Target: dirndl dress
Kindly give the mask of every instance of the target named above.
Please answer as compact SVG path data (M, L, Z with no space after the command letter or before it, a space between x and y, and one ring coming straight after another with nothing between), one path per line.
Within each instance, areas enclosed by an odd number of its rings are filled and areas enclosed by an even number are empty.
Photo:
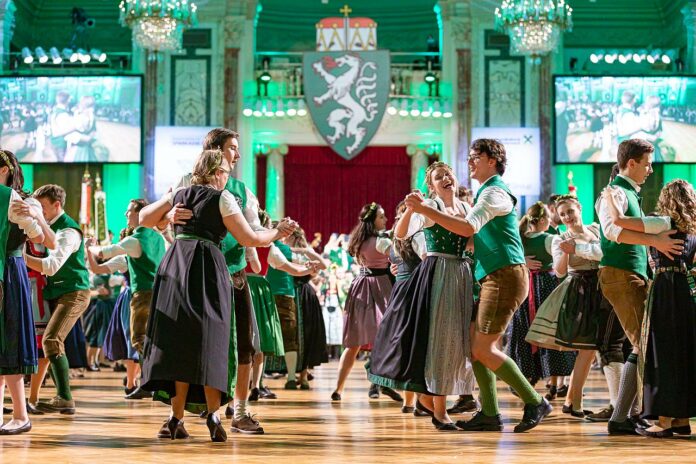
M309 282L310 276L295 278L295 299L300 316L299 321L302 325L302 356L299 361L299 371L309 368L312 368L328 361L327 345L326 340L326 332L322 312L322 308L315 290Z
M131 342L130 321L130 304L132 293L126 277L126 284L117 297L114 310L107 330L103 347L103 351L106 358L112 361L130 360L137 361L139 358L138 352L133 347Z

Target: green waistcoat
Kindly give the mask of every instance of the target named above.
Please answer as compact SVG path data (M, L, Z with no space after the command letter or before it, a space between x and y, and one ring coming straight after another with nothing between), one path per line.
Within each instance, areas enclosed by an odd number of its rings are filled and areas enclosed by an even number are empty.
M540 261L542 264L541 271L548 271L552 269L553 261L553 256L547 252L545 244L548 237L555 234L545 233L541 233L540 235L533 237L528 237L522 236L522 241L525 256L534 256L534 259Z
M475 276L476 280L480 280L492 273L502 268L513 265L525 263L523 246L519 232L517 219L514 206L517 201L499 175L494 175L483 184L479 189L475 199L476 203L483 190L492 187L498 187L505 191L510 197L514 208L507 215L497 216L484 225L474 236L474 250L477 261Z
M550 225L548 230L547 233L553 235L560 235L561 232L560 231L557 227L553 226Z
M645 245L636 245L620 243L608 240L605 236L602 228L600 226L600 240L603 256L600 262L600 266L609 266L629 271L637 274L647 279L649 273L648 266L647 251ZM641 198L631 184L621 176L617 176L609 185L620 187L624 192L628 200L628 208L624 215L628 217L642 217L644 216L641 206Z
M293 297L295 296L295 290L293 278L291 275L284 271L269 267L266 278L268 281L272 290L273 295L281 295ZM290 247L279 241L274 242L274 244L282 253L288 261L292 261L292 251Z
M89 273L85 264L84 243L81 238L78 250L70 255L67 260L54 276L47 276L47 284L44 290L43 295L46 300L53 300L65 294L81 290L90 290ZM55 232L66 229L73 229L77 231L82 239L82 233L78 224L70 217L65 212L58 220L51 225L51 229ZM52 251L48 250L49 256Z
M142 251L141 256L137 258L126 256L130 278L130 286L133 293L140 291L152 290L156 273L161 260L165 253L164 240L160 234L149 228L140 226L136 228L131 236L139 241Z
M0 209L3 213L0 216L0 281L4 281L4 275L5 263L7 256L7 252L6 247L10 228L10 224L7 215L11 198L12 189L4 185L0 185Z
M241 246L238 242L232 235L228 233L223 240L221 248L230 274L243 270L246 266L245 247ZM246 207L247 203L246 187L244 183L234 178L230 177L225 187L226 190L233 194L239 205L242 210Z
M434 224L433 226L423 229L426 245L427 252L434 252L463 257L465 250L467 238L458 235L446 229L438 224Z

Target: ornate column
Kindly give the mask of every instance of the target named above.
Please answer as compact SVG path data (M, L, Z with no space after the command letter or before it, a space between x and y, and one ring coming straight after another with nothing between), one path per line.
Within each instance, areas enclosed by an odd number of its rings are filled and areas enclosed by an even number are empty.
M12 0L0 0L0 70L5 70L9 69L10 65L9 55L10 51L10 44L14 33L16 8Z
M446 162L452 166L461 184L466 186L470 186L467 161L472 122L471 98L472 88L471 70L472 62L471 46L472 40L471 0L441 0L436 7L436 11L440 11L442 23L442 36L440 42L442 61L442 69L443 81L451 82L453 87L452 102L455 116L443 129L443 151L442 160Z
M425 149L418 147L415 145L407 145L407 153L411 159L411 189L419 189L424 192L426 191L425 180L425 173L428 166L428 157Z
M266 182L266 209L273 220L280 220L285 216L284 185L284 157L288 152L288 146L283 144L279 146L271 148L267 157Z
M552 154L551 120L552 98L552 60L550 56L544 56L538 68L538 102L539 106L538 111L538 122L540 130L540 199L545 200L552 192L552 180L551 176Z
M686 71L692 73L696 68L696 1L690 0L681 10L686 31L686 37L687 41L685 63Z
M252 191L256 191L256 172L255 159L251 154L253 150L253 126L252 118L241 118L241 112L243 101L243 93L244 83L254 79L255 26L257 11L257 0L226 0L226 13L222 20L224 48L223 69L224 76L223 93L224 97L223 122L225 127L237 131L240 135L239 143L242 156L236 169L235 176L244 182Z

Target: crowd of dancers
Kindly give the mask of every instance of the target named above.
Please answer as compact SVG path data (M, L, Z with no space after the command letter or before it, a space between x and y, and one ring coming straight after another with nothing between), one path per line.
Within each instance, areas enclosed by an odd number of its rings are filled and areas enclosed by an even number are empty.
M57 185L44 185L31 194L24 192L22 170L13 153L0 150L0 209L0 252L3 290L0 323L0 400L7 385L12 401L12 418L0 427L3 436L31 431L30 415L77 412L70 385L70 339L84 321L91 370L99 369L99 350L125 368L125 400L150 399L166 403L171 409L155 436L173 440L190 437L183 423L186 411L204 418L212 441L226 441L228 432L217 413L223 405L233 433L262 434L265 429L251 413L249 402L277 396L262 384L264 371L286 374L285 390L310 389L311 368L327 361L327 333L321 308L339 308L340 285L329 277L321 302L310 279L349 257L360 267L345 296L338 380L329 401L342 402L346 379L360 353L369 352L366 388L371 399L383 394L403 403L401 412L430 417L437 431L500 432L505 428L498 404L496 382L500 378L525 405L515 432L531 431L553 411L550 401L563 396L562 413L596 422L606 421L608 433L663 438L690 435L689 418L696 415L696 386L690 375L696 358L696 192L686 180L672 180L661 190L655 214L644 216L639 189L651 172L653 145L635 138L620 143L613 175L594 205L600 224L583 224L581 204L574 195L554 195L548 204L536 202L518 220L517 199L502 179L507 161L504 145L493 139L474 140L467 160L471 176L482 185L474 198L461 188L450 166L437 161L426 169L427 194L411 191L398 206L392 231L384 210L376 201L362 207L345 249L338 247L324 253L310 245L298 223L289 218L269 218L250 189L230 174L239 158L238 133L224 128L209 132L191 172L156 203L133 199L126 208L127 225L116 244L101 245L84 236L78 224L64 212L65 190ZM598 363L606 378L610 404L598 413L583 408L583 388L593 363ZM40 387L49 369L57 394L41 402ZM471 419L454 421L449 414L473 411ZM544 396L534 388L542 378L548 382ZM24 376L31 376L31 392L26 398ZM448 395L458 397L448 410Z

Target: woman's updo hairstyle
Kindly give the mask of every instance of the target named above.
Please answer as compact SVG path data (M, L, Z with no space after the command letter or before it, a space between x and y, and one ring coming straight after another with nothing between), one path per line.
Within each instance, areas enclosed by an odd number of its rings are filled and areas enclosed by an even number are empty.
M199 156L194 166L191 181L192 185L206 185L211 184L215 177L216 172L220 169L224 158L221 150L216 149L214 150L204 150Z

